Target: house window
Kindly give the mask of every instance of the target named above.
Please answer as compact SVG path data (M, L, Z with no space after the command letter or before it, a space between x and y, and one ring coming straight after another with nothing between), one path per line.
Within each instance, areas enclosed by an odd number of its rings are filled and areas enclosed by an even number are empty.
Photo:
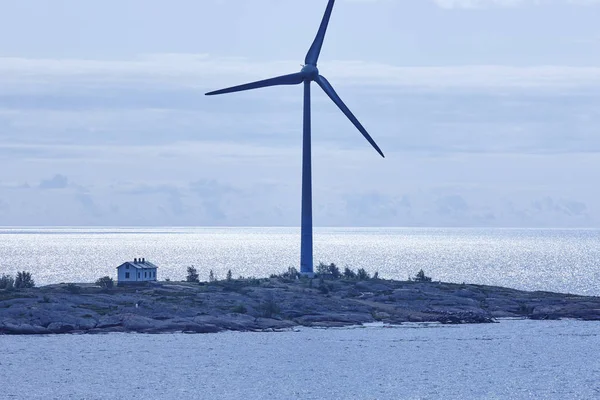
M138 273L138 278L142 277L141 276L141 274L139 271Z
M125 278L128 279L130 278L130 273L128 272L125 273Z
M153 272L153 277L156 278L156 271Z
M145 272L144 275L145 278L147 278L147 272Z

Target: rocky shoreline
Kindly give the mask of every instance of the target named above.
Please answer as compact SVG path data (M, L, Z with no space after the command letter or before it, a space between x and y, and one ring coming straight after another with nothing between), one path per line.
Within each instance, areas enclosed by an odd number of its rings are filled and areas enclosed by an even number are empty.
M492 323L498 318L561 319L600 320L600 298L545 292L527 292L502 287L434 282L408 282L377 279L361 281L340 279L336 280L271 278L223 281L208 283L162 282L139 286L120 287L105 289L87 284L60 284L9 292L0 290L0 334L42 334L131 332L142 333L210 333L224 331L251 331L284 330L299 326L318 327L341 327L376 322L399 324L407 322L437 322L447 324Z

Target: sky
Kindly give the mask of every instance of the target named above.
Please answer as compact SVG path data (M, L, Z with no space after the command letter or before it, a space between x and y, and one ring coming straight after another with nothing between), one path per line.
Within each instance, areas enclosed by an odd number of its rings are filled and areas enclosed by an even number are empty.
M0 0L0 226L299 226L300 218L302 122L302 86L286 86L214 97L203 96L206 91L299 71L328 1L234 0L95 0ZM383 160L315 84L313 90L313 201L315 226L504 227L600 227L600 1L590 0L337 0L318 66L387 156Z

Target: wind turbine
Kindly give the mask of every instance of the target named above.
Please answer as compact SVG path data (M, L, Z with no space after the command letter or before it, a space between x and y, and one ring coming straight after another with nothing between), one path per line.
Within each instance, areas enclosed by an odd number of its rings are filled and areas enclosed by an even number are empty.
M335 0L329 0L327 7L316 37L305 58L305 64L300 72L281 76L206 93L209 96L249 90L273 86L304 84L303 150L302 167L302 204L301 227L301 273L307 275L313 275L313 243L312 220L312 182L311 159L311 82L316 82L362 134L381 156L385 157L381 150L365 129L337 94L326 78L319 74L317 65L326 32L334 5Z

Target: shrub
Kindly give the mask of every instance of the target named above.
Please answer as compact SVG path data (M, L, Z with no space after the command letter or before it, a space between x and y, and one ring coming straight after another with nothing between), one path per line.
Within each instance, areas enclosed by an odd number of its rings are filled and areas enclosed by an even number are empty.
M370 276L364 268L360 268L357 272L357 276L358 280L369 280L370 278Z
M14 283L15 288L19 289L24 288L32 288L36 285L32 277L31 273L24 271L21 272L18 272L15 280Z
M113 279L107 276L100 278L94 283L98 286L105 289L109 289L113 288L114 284L114 283Z
M266 318L271 318L276 315L280 313L280 308L271 295L267 297L266 301L260 304L259 308L262 312L262 316Z
M339 268L333 263L332 263L328 266L328 270L329 274L331 274L334 279L338 279L341 278L342 275Z
M232 312L235 313L242 314L246 314L247 312L247 308L242 304L240 304L234 307L233 306Z
M417 282L431 282L432 280L432 278L425 275L424 271L421 269L414 278L413 280Z
M261 283L260 279L259 279L255 277L247 277L249 278L245 278L246 284L250 286L259 286Z
M196 269L192 266L187 268L187 274L186 281L189 282L194 282L199 283L199 275Z
M376 271L373 276L372 279L377 280L379 279L379 273L380 272Z
M329 273L329 266L325 264L322 262L321 262L317 265L316 270L317 274L320 275L324 275Z
M4 289L8 291L10 291L14 289L14 285L15 281L13 277L12 276L3 274L0 278L0 289Z
M81 292L81 288L75 284L73 283L68 283L65 288L68 292L73 294L77 294Z
M321 282L318 288L321 293L327 295L325 294L329 294L330 290L329 286L323 282Z
M289 267L287 271L282 274L281 273L281 278L287 279L291 279L293 280L297 279L300 275L298 271L295 267Z
M321 276L321 277L325 276L329 276L334 279L338 279L341 278L342 274L339 268L333 263L332 263L328 265L321 262L317 265L317 275Z
M356 274L354 271L347 267L345 267L344 272L343 274L346 279L356 279Z

